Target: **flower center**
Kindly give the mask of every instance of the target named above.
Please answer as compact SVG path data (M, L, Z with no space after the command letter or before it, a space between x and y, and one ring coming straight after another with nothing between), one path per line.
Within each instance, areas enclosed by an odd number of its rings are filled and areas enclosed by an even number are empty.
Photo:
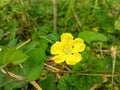
M69 48L65 48L64 51L65 54L71 54L71 50Z

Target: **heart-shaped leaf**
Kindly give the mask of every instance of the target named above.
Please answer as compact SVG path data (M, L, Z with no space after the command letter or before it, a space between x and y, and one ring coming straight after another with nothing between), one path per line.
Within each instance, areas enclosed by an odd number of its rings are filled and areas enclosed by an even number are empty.
M0 68L1 68L5 66L10 63L16 65L17 65L25 61L28 57L28 55L27 55L21 51L16 49L12 47L2 46L0 46Z

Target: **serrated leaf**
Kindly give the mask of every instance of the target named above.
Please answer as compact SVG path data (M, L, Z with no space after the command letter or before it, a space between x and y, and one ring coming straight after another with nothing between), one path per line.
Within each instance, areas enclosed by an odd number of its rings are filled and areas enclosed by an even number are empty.
M5 66L10 63L13 63L11 64L17 65L25 61L26 59L27 61L28 56L22 52L12 47L0 46L0 68L4 67Z
M73 74L72 77L71 77L74 83L77 88L77 90L90 90L90 89L94 84L101 83L102 82L102 78L101 77L97 77L93 76L95 77L91 76L86 76Z
M106 73L107 69L108 71L107 65L108 61L106 60L98 60L94 58L91 60L87 57L82 59L84 60L74 66L72 70L74 72L79 72L81 73L73 74L72 75L72 79L74 83L77 88L77 90L91 90L89 89L95 85L95 84L102 83L102 77L96 76L96 74ZM87 54L85 53L84 53L83 56ZM93 75L95 76L91 76L91 74Z
M70 75L68 74L63 76L62 76L59 81L58 86L58 90L79 90L77 89L76 88L72 80Z
M55 79L56 79L54 74L51 74L47 76L47 78L40 82L42 83L40 84L43 90L56 90ZM47 86L47 87L46 88L46 86Z
M84 31L79 33L79 37L83 39L83 40L89 44L93 41L107 41L107 38L104 34L96 32L90 31Z
M23 67L23 71L26 78L26 79L30 81L38 79L42 72L42 71L44 64L45 59L46 61L46 56L44 50L40 48L37 48L33 49L27 53L29 56L28 60L24 62Z
M102 82L102 78L97 76L93 76L87 75L85 74L92 74L93 72L89 70L89 67L83 63L81 63L83 64L79 63L75 65L72 71L75 72L80 72L82 73L72 74L71 77L73 81L73 82L75 85L77 89L78 90L90 90L91 87L95 84L101 83Z

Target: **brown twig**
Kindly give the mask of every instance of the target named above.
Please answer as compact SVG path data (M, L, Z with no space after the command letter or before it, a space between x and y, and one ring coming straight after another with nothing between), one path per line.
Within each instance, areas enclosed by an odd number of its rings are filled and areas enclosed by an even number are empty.
M27 44L31 41L31 38L29 39L20 45L15 48L18 49ZM18 65L22 68L24 67L20 64Z
M54 32L57 32L57 0L52 0L53 2L53 10L54 16L53 14L54 22Z
M116 76L120 76L120 74L113 74L115 75L107 74L88 74L83 72L85 71L81 72L83 71L79 72L68 71L64 71L52 66L45 63L44 64L45 66L51 69L52 69L51 72L58 73L64 73L75 74L85 76L95 76L108 77Z
M11 72L6 71L3 69L1 69L2 73L7 74L11 77L14 78L18 79L19 80L25 80L25 77L18 75L15 74Z
M111 50L107 49L104 50L100 49L99 50L93 49L98 52L98 51L101 52L111 52L109 51Z
M79 27L82 29L82 25L79 19L78 18L78 17L74 9L72 9L74 17Z
M79 72L66 71L53 71L51 72L58 73L64 73L75 74L83 76L96 76L103 77L104 76L109 77L116 76L120 76L120 74L113 74L115 75L107 74L90 74Z
M15 48L18 49L25 45L31 41L31 38L29 39L20 45Z
M34 81L30 81L31 84L38 90L42 90L42 88Z
M104 58L103 52L107 53L110 52L112 52L108 49L104 50L100 49L99 50L95 50L96 52L100 52L102 58Z
M45 63L43 64L49 68L52 68L50 69L60 72L58 71L62 71L61 70L57 68L52 66Z
M116 46L112 46L111 49L112 62L112 75L111 79L112 78L111 82L114 86L114 76L115 68L116 56L116 49L117 47Z

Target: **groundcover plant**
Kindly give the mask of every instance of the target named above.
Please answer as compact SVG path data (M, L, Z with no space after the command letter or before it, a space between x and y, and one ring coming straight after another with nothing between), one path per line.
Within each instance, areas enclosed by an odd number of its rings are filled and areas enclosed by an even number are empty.
M0 90L120 90L120 36L120 0L0 0Z

